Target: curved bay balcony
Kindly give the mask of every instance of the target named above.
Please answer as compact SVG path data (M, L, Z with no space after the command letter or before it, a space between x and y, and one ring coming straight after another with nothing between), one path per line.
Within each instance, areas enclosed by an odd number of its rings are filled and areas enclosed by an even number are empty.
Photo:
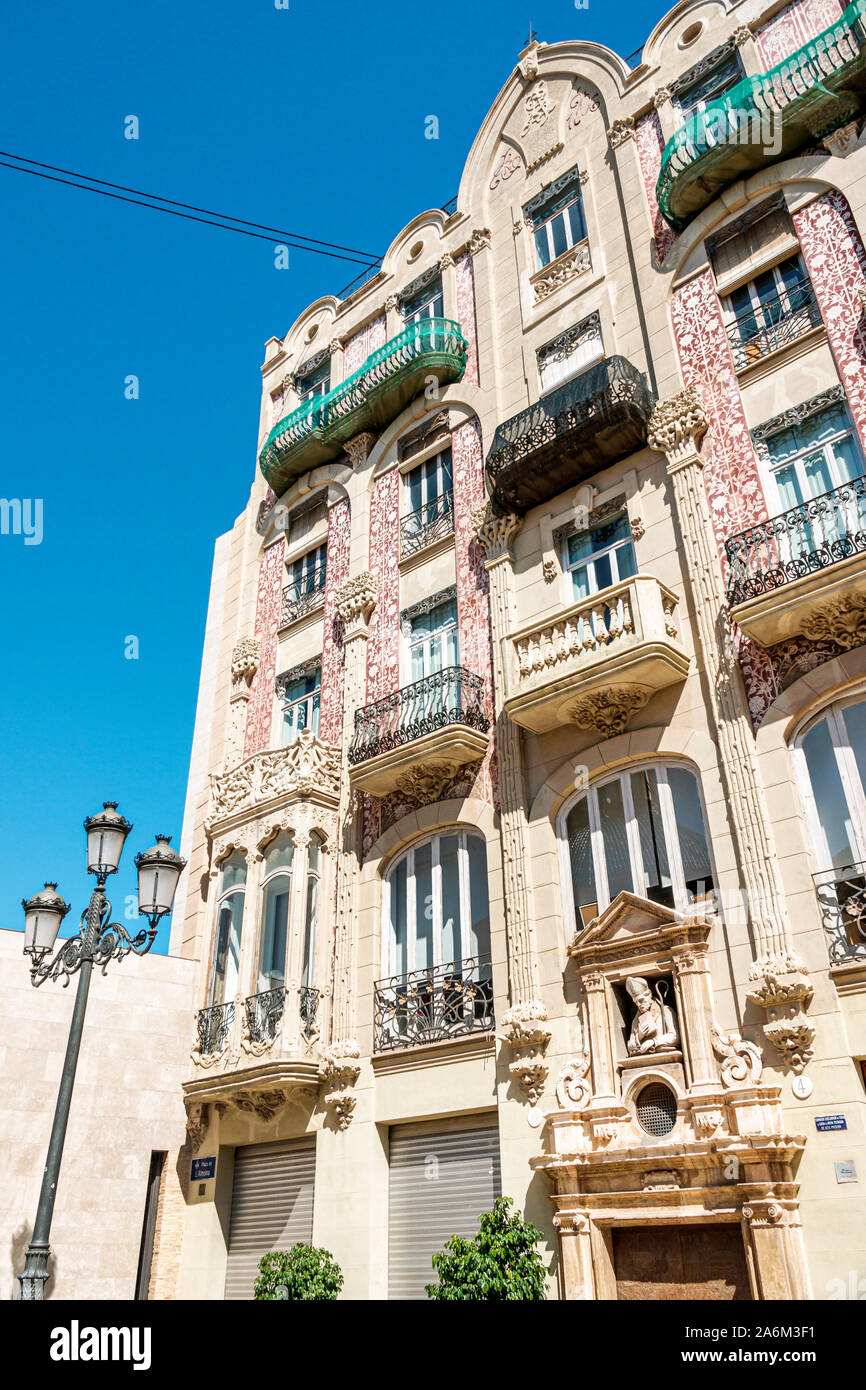
M313 1092L318 1083L320 1062L316 1050L319 1037L318 1015L320 998L319 990L303 985L275 988L197 1011L192 1057L198 1073L182 1087L188 1102L223 1101L265 1117L281 1108L292 1093Z
M379 1053L408 1047L443 1042L477 1032L493 1031L494 1020L492 965L489 957L478 957L439 965L378 981L374 990L374 1048Z
M664 146L656 193L659 208L666 221L679 232L728 185L752 172L788 157L852 119L863 108L866 79L866 0L854 0L833 24L767 72L747 77L691 115Z
M355 372L327 393L310 397L275 425L260 452L259 463L263 476L279 497L294 478L316 466L339 457L346 442L363 431L382 431L418 394L432 375L442 387L463 377L468 345L457 322L442 318L430 318L408 325L401 333L373 352Z
M495 505L504 511L523 513L645 447L647 426L655 401L641 373L625 357L613 356L599 362L497 427L486 463L487 482Z
M866 477L860 477L731 537L725 543L728 572L727 596L734 621L764 647L801 633L812 640L831 640L846 649L863 642L866 630Z
M460 667L454 667L433 673L355 712L354 736L348 752L351 783L379 797L398 789L411 796L444 784L462 767L483 757L489 741L490 717L483 679Z
M515 722L537 734L571 723L608 735L622 732L632 715L658 691L686 679L690 660L678 637L675 594L651 575L637 575L581 600L551 618L525 626L506 638L506 711Z

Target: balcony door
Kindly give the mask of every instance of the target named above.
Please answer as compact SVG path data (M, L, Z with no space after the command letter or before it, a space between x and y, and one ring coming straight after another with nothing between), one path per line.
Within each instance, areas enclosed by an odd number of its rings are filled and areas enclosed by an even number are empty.
M844 556L837 552L839 542L866 529L866 487L862 483L852 486L864 473L863 455L845 403L839 403L809 416L796 424L768 437L767 449L779 514L786 514L786 524L778 529L779 562L783 564L823 552L826 557L824 564Z
M862 697L848 704L835 706L815 720L796 741L794 754L817 865L819 871L842 870L853 866L866 867L866 700Z
M233 1001L237 992L246 879L246 856L240 851L235 851L222 865L220 873L216 937L210 1003L215 1006Z
M265 850L263 864L257 993L285 987L289 915L294 849L291 837L285 832L280 832Z
M625 512L621 512L607 520L571 534L566 538L564 562L571 579L573 601L576 602L636 574L636 562L629 521Z
M453 711L454 702L460 694L450 678L441 674L450 671L458 665L458 636L456 599L451 599L437 605L426 613L417 614L412 618L409 636L409 681L411 688L406 714L412 726L429 724L440 716Z

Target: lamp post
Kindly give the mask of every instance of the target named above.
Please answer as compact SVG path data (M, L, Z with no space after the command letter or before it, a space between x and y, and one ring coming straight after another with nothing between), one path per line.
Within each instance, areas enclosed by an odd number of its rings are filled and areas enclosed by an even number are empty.
M78 985L33 1232L20 1282L19 1300L43 1300L50 1253L49 1235L93 965L105 972L112 958L120 960L128 954L145 955L153 944L160 918L171 912L177 883L186 862L170 847L170 837L159 835L155 846L137 855L139 914L146 917L150 926L131 936L121 924L110 922L111 905L104 891L107 878L117 870L124 843L133 827L117 811L117 802L105 802L102 811L84 821L87 838L87 871L95 875L98 882L80 919L78 933L63 943L52 959L46 960L54 946L62 920L70 909L57 890L56 883L47 882L41 891L22 903L25 914L24 952L31 957L31 982L36 988L47 979L61 979L65 988L74 974L78 974Z

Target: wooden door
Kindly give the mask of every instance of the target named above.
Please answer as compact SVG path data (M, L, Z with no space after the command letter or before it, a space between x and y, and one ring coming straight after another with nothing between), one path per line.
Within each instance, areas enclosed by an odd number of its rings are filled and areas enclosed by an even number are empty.
M613 1258L618 1300L747 1300L752 1299L741 1228L738 1224L716 1224L626 1227L612 1230Z

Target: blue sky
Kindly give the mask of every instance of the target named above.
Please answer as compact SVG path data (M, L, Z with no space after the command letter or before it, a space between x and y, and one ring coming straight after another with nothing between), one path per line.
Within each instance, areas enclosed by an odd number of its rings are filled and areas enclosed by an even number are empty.
M43 539L35 546L14 535L0 535L0 573L5 671L0 687L3 795L0 804L0 927L21 927L20 899L54 877L78 916L91 886L84 872L83 818L111 797L135 824L112 895L117 917L135 886L133 855L164 830L179 844L213 544L245 506L254 469L263 346L319 294L338 291L357 272L350 266L293 250L288 271L275 270L273 245L130 206L0 168L0 420L3 456L0 496L43 501ZM292 0L287 11L268 0L152 0L140 5L17 1L5 11L0 148L40 161L378 253L412 216L453 196L477 126L517 60L531 21L542 39L593 38L627 54L639 46L666 8L653 2L478 4L444 0L424 6ZM439 118L439 140L424 139L425 116ZM124 119L138 116L139 140L124 139ZM124 399L128 376L139 378L139 400ZM138 639L138 660L124 656L132 636Z

